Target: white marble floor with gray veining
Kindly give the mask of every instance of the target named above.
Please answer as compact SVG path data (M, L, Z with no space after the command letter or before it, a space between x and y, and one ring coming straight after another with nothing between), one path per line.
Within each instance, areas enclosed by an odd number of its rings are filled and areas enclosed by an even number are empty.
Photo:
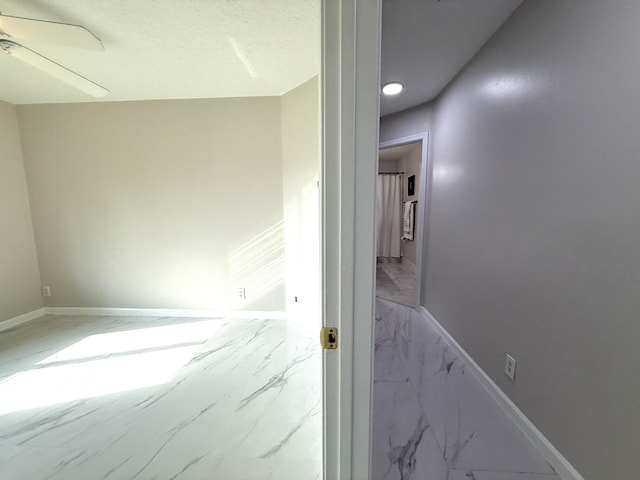
M376 305L376 334L374 378L372 480L560 480L559 476L493 400L485 389L467 370L465 365L420 314L412 308L378 299Z
M414 265L404 259L381 258L379 257L377 262L376 277L376 295L381 298L405 305L412 306L416 305L416 270Z
M321 355L316 340L278 320L95 317L47 317L0 333L0 479L5 480L236 480L317 480L321 478L322 440L321 407Z

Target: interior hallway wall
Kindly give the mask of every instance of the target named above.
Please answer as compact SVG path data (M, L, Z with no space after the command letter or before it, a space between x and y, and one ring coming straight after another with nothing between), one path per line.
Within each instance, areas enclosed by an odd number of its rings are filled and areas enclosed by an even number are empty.
M433 129L433 115L434 111L433 102L428 102L397 113L387 115L381 118L379 134L379 142L384 142L398 139L404 137L417 134L421 134L427 131L431 133Z
M27 187L24 170L19 129L15 107L0 101L0 322L42 307L43 303L40 291L40 281Z
M284 237L279 97L254 98L17 106L42 279L53 290L46 306L239 309L284 310ZM246 287L247 301L238 298L235 288Z
M317 76L281 97L282 173L282 187L284 218L286 296L287 311L290 319L316 335L321 324L320 245L320 212L319 193L320 153L320 129L318 80Z
M607 2L559 0L526 1L438 98L433 130L430 126L427 105L382 119L381 140L431 129L432 183L425 291L427 308L587 479L614 478L628 480L638 477L636 455L640 448L640 418L638 414L640 313L640 187L640 135L636 132L640 119L640 43L636 41L640 12L634 0ZM503 373L506 352L518 359L516 383L510 382Z

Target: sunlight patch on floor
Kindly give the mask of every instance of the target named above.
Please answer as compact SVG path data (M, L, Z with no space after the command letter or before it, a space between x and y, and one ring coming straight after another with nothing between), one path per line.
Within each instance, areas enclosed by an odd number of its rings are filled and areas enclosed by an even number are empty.
M88 336L82 340L41 361L38 365L126 352L130 352L190 343L201 342L212 336L221 324L220 319L163 326L121 331Z
M38 363L35 368L17 373L0 383L0 414L4 414L110 394L164 384L171 380L183 366L196 355L205 341L212 336L222 323L219 319L174 325L108 333L89 336Z

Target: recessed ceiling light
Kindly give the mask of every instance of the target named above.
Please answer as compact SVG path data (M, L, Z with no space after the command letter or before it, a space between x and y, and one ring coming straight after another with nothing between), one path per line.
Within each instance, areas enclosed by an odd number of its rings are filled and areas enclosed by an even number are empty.
M400 93L403 89L404 88L402 84L398 82L392 82L385 84L382 89L382 92L386 95L396 95Z

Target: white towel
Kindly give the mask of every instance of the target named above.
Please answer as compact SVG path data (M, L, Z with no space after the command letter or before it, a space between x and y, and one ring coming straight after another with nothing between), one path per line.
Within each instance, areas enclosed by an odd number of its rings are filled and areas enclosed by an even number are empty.
M409 201L404 203L403 222L403 239L414 241L414 228L415 210L415 206L414 202Z

